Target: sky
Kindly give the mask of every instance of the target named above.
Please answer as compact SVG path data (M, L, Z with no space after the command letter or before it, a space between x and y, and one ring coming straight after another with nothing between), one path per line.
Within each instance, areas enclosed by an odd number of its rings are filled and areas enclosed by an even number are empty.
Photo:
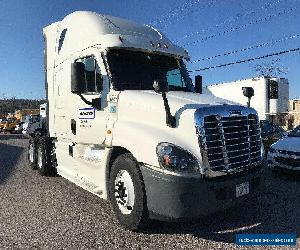
M142 24L149 24L163 32L174 42L188 50L192 60L186 64L191 71L191 77L198 73L203 76L204 85L238 80L258 76L257 66L273 64L281 70L273 76L283 77L289 79L290 87L290 98L300 98L300 32L299 28L300 20L300 0L253 0L249 1L233 0L172 0L157 1L153 0L144 1L136 0L107 0L0 0L0 99L9 97L41 99L45 97L43 63L43 45L42 28L52 23L62 19L67 15L77 10L88 10L120 17L132 20ZM215 67L224 64L228 66L220 67ZM236 62L248 61L242 64Z

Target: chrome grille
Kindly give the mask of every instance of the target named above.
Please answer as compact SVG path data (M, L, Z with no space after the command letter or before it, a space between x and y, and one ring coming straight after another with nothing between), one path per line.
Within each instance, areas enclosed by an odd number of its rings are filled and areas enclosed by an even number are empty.
M261 159L261 143L259 121L257 115L253 114L246 114L248 115L228 116L223 116L213 115L205 116L203 122L204 127L201 140L203 149L205 149L209 166L211 170L218 171L227 171L258 163Z

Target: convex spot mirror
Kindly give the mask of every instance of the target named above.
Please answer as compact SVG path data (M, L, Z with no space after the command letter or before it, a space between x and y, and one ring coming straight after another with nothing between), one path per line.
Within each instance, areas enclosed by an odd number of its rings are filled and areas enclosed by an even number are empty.
M244 96L250 98L254 96L254 89L251 87L242 87L243 93Z

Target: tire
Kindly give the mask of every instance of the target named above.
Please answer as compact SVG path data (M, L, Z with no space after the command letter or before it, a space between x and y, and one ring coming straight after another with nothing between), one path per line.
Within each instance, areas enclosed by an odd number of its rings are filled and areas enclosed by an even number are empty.
M53 162L53 157L51 156L52 150L52 143L47 138L41 137L40 137L37 144L37 168L39 172L42 176L54 176L56 172L56 168L54 166Z
M281 176L282 174L282 170L280 169L272 169L271 172L272 172L272 176L276 178Z
M37 144L36 139L31 137L29 141L28 149L27 153L28 152L27 156L28 162L31 168L33 169L37 169Z
M115 161L113 162L110 174L109 185L109 198L116 217L119 222L123 227L132 231L136 231L143 228L147 224L148 220L148 213L146 201L146 196L144 184L141 173L138 166L137 162L134 158L130 153L126 153L117 157Z

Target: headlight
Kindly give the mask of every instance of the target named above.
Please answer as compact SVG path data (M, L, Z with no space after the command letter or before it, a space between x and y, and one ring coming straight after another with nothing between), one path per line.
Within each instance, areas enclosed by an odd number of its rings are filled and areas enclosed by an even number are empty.
M197 159L190 153L187 151L173 144L169 143L161 143L157 146L157 150L156 150L160 166L165 169L172 171L185 172L193 173L198 172L199 174L199 167Z

